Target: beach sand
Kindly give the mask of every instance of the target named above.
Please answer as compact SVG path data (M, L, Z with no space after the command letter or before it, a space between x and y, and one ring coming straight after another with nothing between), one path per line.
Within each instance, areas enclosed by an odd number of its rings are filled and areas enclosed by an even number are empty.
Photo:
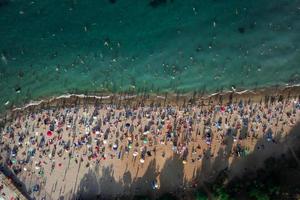
M290 150L295 145L299 144L299 140L288 139L290 131L299 123L299 108L295 109L295 105L299 102L300 87L292 87L283 89L270 88L266 90L220 93L212 95L203 95L193 94L182 96L168 94L164 96L146 95L103 95L102 98L71 95L42 101L37 104L28 105L22 108L15 108L1 120L5 127L14 127L14 138L9 137L6 129L2 130L2 142L12 149L14 145L19 145L17 140L19 133L25 133L26 137L16 159L21 160L28 158L28 163L23 165L18 177L29 188L38 183L41 187L41 192L32 194L39 198L45 196L49 199L60 199L89 198L99 196L109 198L121 196L146 195L154 198L166 192L171 192L178 194L191 190L196 186L202 186L206 183L214 181L220 172L225 170L229 178L242 175L247 171L255 170L261 167L265 159L271 156L278 156ZM95 153L96 137L100 142L99 149L105 147L105 151L99 150L96 157L89 157L88 143L79 148L71 146L83 137L91 138L91 148ZM164 123L161 128L157 129L158 120L167 107L176 111L176 122L173 114L164 116ZM56 126L52 136L48 138L49 125L42 122L48 118L52 120L56 119ZM48 143L51 138L54 142L47 147L37 148L43 135ZM125 115L128 109L133 112L142 112L140 120ZM168 139L167 133L177 132L177 153L174 149L174 139L173 135ZM222 107L228 106L233 104L234 110L231 115L222 111ZM243 135L243 116L249 119L245 137ZM35 157L28 157L28 151L31 147L36 149ZM157 191L151 188L151 183L155 179L160 187ZM144 163L140 162L142 147L146 149ZM98 133L92 130L99 122L103 125ZM207 127L211 134L211 144L207 145ZM146 136L144 129L151 120L151 128ZM126 129L126 122L135 127L131 135L128 126ZM228 127L236 128L236 135L232 133L228 134ZM267 133L270 129L272 133L272 141L267 141ZM109 146L115 144L118 139L118 149L114 151ZM245 111L242 115L239 110L241 100ZM49 157L56 143L57 149L53 157ZM255 111L252 117L248 112L250 105ZM68 140L72 142L69 149L64 149ZM254 121L256 115L260 115L261 122ZM127 153L128 141L134 141ZM221 123L220 128L215 125L221 116ZM139 156L134 157L133 152L136 147ZM93 115L95 109L99 106L98 115ZM64 123L58 125L61 118L64 118ZM104 139L107 130L109 130L108 138ZM56 133L59 128L63 130L60 134ZM251 133L251 127L255 128L255 133ZM204 110L198 120L197 115ZM143 143L143 138L147 138L147 143ZM110 120L103 122L108 115ZM210 125L204 124L211 120ZM3 158L7 155L2 151ZM82 119L83 124L77 123ZM32 139L37 142L31 144ZM57 155L61 149L61 156ZM42 168L43 175L39 174ZM69 117L73 119L68 122ZM189 119L193 121L190 125ZM236 150L241 147L241 151Z

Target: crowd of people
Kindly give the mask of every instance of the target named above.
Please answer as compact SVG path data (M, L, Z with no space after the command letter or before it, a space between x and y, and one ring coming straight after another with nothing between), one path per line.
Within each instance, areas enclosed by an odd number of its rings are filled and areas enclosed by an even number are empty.
M300 99L284 99L279 101L255 102L249 99L227 104L214 103L205 105L188 105L184 107L172 106L138 106L134 107L105 104L95 105L80 105L67 108L50 108L18 115L13 121L6 124L1 131L1 161L11 168L15 174L34 174L39 177L50 176L54 171L66 168L67 162L73 162L78 165L82 164L87 168L115 159L122 160L127 159L142 165L153 157L159 156L164 157L167 149L171 149L174 153L179 155L185 165L199 162L206 157L215 157L219 148L227 145L229 139L233 140L233 147L227 156L237 157L247 155L251 150L251 144L262 138L269 142L277 143L276 134L286 135L291 128L299 121ZM34 185L32 192L38 192L40 185ZM206 149L211 149L211 155L206 155ZM49 165L51 170L45 170Z

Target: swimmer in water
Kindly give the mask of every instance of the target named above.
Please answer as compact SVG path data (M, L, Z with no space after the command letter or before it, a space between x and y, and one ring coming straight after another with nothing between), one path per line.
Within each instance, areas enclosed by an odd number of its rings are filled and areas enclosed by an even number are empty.
M1 58L2 62L6 65L8 63L7 60L6 55L5 57L4 53L1 53Z

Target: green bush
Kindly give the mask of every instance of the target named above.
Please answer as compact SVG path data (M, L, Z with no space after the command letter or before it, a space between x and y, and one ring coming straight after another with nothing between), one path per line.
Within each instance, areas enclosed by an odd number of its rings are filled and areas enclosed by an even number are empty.
M207 195L200 191L197 191L196 196L196 198L194 199L199 200L208 200L208 199Z
M216 194L214 199L219 200L229 200L230 198L230 196L229 195L223 187L219 188L216 189Z
M256 198L256 200L269 200L269 198L267 194L257 188L253 189L252 189L250 193L250 197Z

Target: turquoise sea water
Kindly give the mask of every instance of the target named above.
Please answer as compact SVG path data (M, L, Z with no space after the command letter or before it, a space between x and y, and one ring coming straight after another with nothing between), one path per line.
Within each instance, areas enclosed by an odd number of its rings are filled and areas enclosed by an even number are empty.
M145 88L150 92L175 91L186 92L203 89L209 92L229 88L233 85L243 88L248 88L300 83L300 0L151 0L0 0L0 109L14 104L18 105L24 101L35 100L48 96L57 95L69 92L85 93L95 91L105 91L116 92L134 88L138 90ZM3 105L9 100L8 106Z

